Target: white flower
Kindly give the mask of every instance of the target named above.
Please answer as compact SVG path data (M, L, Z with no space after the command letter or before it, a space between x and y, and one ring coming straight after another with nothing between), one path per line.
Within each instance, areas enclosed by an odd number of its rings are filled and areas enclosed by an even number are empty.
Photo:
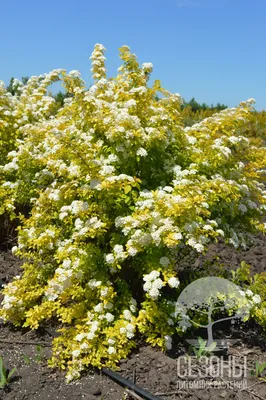
M153 64L149 62L150 63L144 63L142 64L142 68L145 72L150 73L153 71Z
M135 328L134 325L129 323L128 325L127 323L126 329L127 331L132 332L133 332Z
M106 320L110 323L114 320L114 315L110 313L106 313L105 316Z
M109 302L108 301L105 305L104 303L104 309L111 310L113 309L113 303Z
M76 229L79 230L83 227L84 223L80 218L78 218L76 219L74 224Z
M63 262L63 266L65 269L69 269L71 266L71 260L69 259L65 259Z
M152 286L153 288L157 289L161 289L163 286L163 281L159 278L157 278L157 279L153 281Z
M80 372L75 370L71 370L71 372L70 372L66 375L66 379L67 383L70 383L73 379L77 379L80 378Z
M97 304L94 308L94 311L97 312L102 312L103 310L103 303L101 303Z
M167 321L168 325L171 325L169 326L174 325L174 323L172 319L170 317Z
M124 251L124 249L122 245L115 245L114 248L114 252L118 255L122 254Z
M137 311L137 307L136 306L132 304L131 306L130 304L130 310L133 314L134 313Z
M92 179L90 183L90 187L91 189L95 189L99 190L101 187L101 181L96 179Z
M118 157L114 154L110 154L108 157L108 161L110 162L114 162L118 161Z
M120 333L123 334L127 332L127 331L125 327L121 327L120 329Z
M159 290L155 288L152 288L149 292L150 297L155 300L157 300L160 294Z
M197 243L194 247L197 251L198 252L203 252L204 248L205 247L201 244Z
M211 231L213 230L213 227L210 225L204 225L203 228L204 230Z
M253 296L252 299L255 304L257 304L261 303L261 297L257 294Z
M80 73L78 70L71 70L69 73L70 76L76 77L80 77L81 74Z
M68 214L67 212L61 212L59 215L59 219L62 220L69 215Z
M102 289L100 293L102 297L106 297L108 293L109 289L108 291L108 288L103 288L105 289Z
M141 87L133 88L131 89L129 93L136 93L143 94L147 92L147 88L144 86L139 86Z
M95 280L97 279L93 279L88 282L88 286L92 289L96 288L101 285L102 282L100 281Z
M113 173L115 169L114 167L109 165L106 165L102 167L100 171L100 174L103 175L109 175Z
M129 247L128 249L128 253L131 257L135 256L138 252L138 250L137 249L133 247Z
M105 261L106 259L107 264L113 264L115 260L114 257L115 256L111 253L107 254L105 257Z
M173 277L171 277L168 281L168 285L172 288L177 288L179 286L180 282L178 279L179 278Z
M186 137L190 145L191 143L192 145L196 143L197 141L197 139L195 137L187 135Z
M80 346L81 349L84 350L88 349L89 347L87 343L82 343Z
M124 103L125 107L129 108L132 107L136 106L137 103L136 102L134 99L132 99L128 100L126 103L125 101L125 105Z
M165 267L167 267L170 263L170 261L168 257L164 257L160 258L160 264Z
M14 255L18 249L18 247L17 246L13 246L11 250L11 251Z
M109 346L108 350L107 350L109 354L115 354L116 353L116 349L114 347L110 346Z
M249 297L253 296L253 292L249 289L246 290L246 295Z
M55 201L59 201L60 199L60 192L57 188L56 190L51 191L49 195L48 194L48 198Z
M123 313L125 319L127 320L131 320L132 316L131 312L128 310L124 310Z
M143 280L146 281L152 281L159 277L160 276L160 272L155 270L154 269L151 273L143 276Z
M108 344L113 345L117 342L113 339L109 338L108 340Z
M87 339L92 340L93 338L94 340L95 334L94 332L89 332L87 335Z
M143 286L143 290L147 292L152 288L152 282L150 281L146 281L148 282L145 282Z
M76 335L75 339L78 341L82 341L87 335L88 334L82 333L77 335Z
M172 236L173 239L176 240L181 240L182 238L182 234L178 232L176 234L175 232Z
M78 357L80 354L80 350L76 349L78 350L74 350L72 353L73 357Z
M148 155L147 151L143 148L139 148L136 153L138 155L142 157L146 157Z
M253 209L257 209L258 207L256 203L250 200L248 200L248 206Z
M68 169L69 174L72 178L74 176L78 176L80 173L80 167L77 165L73 165L73 164L69 166Z
M240 203L238 207L239 209L242 213L246 213L247 212L247 208L246 205L245 205L241 203L241 205Z

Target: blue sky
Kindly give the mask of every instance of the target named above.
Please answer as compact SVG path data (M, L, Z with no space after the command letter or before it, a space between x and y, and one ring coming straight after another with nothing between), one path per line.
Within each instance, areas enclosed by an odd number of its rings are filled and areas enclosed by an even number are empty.
M140 62L152 62L154 66L153 79L160 79L164 87L173 92L178 92L187 100L193 97L198 101L210 104L219 102L234 106L246 98L254 97L257 102L256 109L266 109L266 0L92 0L11 0L7 1L1 0L0 48L0 79L7 83L12 76L17 77L42 74L56 68L75 69L79 70L89 85L91 82L89 57L95 43L103 43L107 49L107 67L109 76L114 76L119 65L118 48L126 43L138 57Z

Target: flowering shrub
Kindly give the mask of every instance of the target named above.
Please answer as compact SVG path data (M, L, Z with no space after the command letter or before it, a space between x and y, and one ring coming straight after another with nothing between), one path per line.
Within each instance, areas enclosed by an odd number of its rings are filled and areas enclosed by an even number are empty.
M153 65L145 62L141 67L128 47L124 45L119 51L123 62L116 78L106 79L104 47L97 43L91 57L94 85L86 90L77 70L63 76L63 82L71 94L58 113L45 113L51 101L45 98L44 79L31 78L18 100L1 91L3 100L13 104L14 113L22 113L29 109L30 117L15 129L13 142L1 168L4 181L1 187L2 209L16 209L16 204L31 203L31 215L27 218L22 216L17 245L12 252L28 260L23 267L23 274L5 287L0 318L35 329L53 317L61 323L60 336L55 339L51 364L68 370L67 379L76 378L86 366L113 366L128 354L135 344L136 334L141 333L150 344L170 350L173 333L179 331L175 309L179 283L175 262L177 254L187 247L202 253L209 242L222 237L235 246L245 246L246 233L258 230L265 231L265 226L260 221L265 209L266 195L262 181L266 157L265 149L251 146L243 133L252 113L252 99L240 104L237 108L225 110L190 127L183 128L180 113L181 96L165 91L158 80L149 88L148 81ZM42 94L40 106L34 99L34 92ZM30 93L32 79L34 90Z
M0 190L0 214L6 211L12 213L14 209L14 203L24 205L29 203L31 192L37 190L39 184L35 181L31 181L33 171L28 168L19 169L18 163L18 155L22 156L24 142L29 130L32 126L40 125L54 117L57 113L58 107L55 100L47 91L48 87L61 79L65 88L71 92L73 84L82 86L82 82L75 70L67 74L65 70L59 69L43 75L31 77L25 85L15 78L12 82L12 88L16 94L14 96L6 90L4 86L4 82L0 80L0 183L2 183ZM36 170L36 162L30 166Z

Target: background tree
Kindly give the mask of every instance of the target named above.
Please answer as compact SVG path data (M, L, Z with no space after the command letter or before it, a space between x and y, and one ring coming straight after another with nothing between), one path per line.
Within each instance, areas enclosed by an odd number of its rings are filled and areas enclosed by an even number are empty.
M5 89L13 95L15 95L19 94L19 89L18 91L19 85L16 85L16 81L19 82L13 77L12 76L9 83ZM25 77L22 77L21 81L23 85L26 85L29 79L29 77L27 76L23 76Z

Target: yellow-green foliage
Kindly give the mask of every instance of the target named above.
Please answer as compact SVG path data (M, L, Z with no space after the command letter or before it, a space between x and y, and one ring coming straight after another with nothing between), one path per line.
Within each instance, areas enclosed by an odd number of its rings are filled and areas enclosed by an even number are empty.
M62 77L66 90L72 94L57 114L43 117L42 102L46 99L42 79L32 77L20 98L14 100L2 89L2 102L11 101L17 114L30 109L27 124L20 125L14 135L11 150L2 164L2 210L16 209L16 204L31 203L31 215L21 219L17 248L12 248L15 254L29 260L23 267L23 274L5 287L0 317L34 329L53 316L63 325L60 336L54 340L54 349L51 364L66 368L69 381L77 376L87 366L114 366L120 358L124 358L135 344L136 335L140 332L150 344L170 349L172 335L181 329L175 326L178 319L174 312L179 283L175 270L176 254L186 246L202 253L209 242L221 236L235 246L245 245L245 234L259 229L265 232L265 226L261 221L266 201L262 172L266 159L266 149L251 146L244 134L252 116L252 99L242 103L236 109L227 109L192 126L184 128L180 111L181 97L163 89L158 80L149 88L148 79L153 67L151 63L138 64L136 57L126 45L119 50L122 63L116 78L106 79L104 46L97 44L91 57L94 85L87 90L77 71L63 72ZM34 98L34 92L40 93L40 104ZM32 93L29 89L33 81L37 84Z
M253 111L250 115L248 120L245 126L244 135L250 138L251 143L255 145L260 146L265 145L266 135L266 111L257 112L259 111ZM181 113L182 121L185 126L191 126L201 121L218 113L218 110L214 108L210 108L193 111L191 106L187 106L182 109Z
M188 105L181 110L182 123L183 122L185 126L192 126L192 125L201 121L206 118L210 117L215 114L219 112L217 109L213 108L201 109L194 111L193 111L191 106Z
M240 267L236 271L232 271L233 277L234 282L244 287L248 296L253 299L253 301L256 305L253 309L251 316L257 321L257 323L266 328L266 272L251 274L251 265L244 262L242 262Z

